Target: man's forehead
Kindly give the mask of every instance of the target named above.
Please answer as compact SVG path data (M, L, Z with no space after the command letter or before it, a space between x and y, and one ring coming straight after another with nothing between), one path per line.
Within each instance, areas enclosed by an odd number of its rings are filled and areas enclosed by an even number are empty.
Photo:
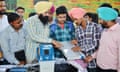
M18 9L17 12L22 12L20 11L24 12L24 10L22 9Z
M68 16L65 14L58 14L60 15L56 15L61 17L64 16Z

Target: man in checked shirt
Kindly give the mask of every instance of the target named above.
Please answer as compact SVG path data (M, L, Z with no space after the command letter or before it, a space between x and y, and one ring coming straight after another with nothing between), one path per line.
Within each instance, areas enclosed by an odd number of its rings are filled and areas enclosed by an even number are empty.
M72 18L75 23L76 25L77 23L76 33L76 37L78 42L78 46L79 44L80 48L75 48L72 50L77 51L83 50L81 51L84 52L86 56L91 56L96 50L99 44L99 42L98 44L100 37L101 33L102 29L101 31L101 26L93 22L87 21L84 17L84 16L86 12L84 9L80 8L74 8L70 10L69 14L71 18ZM88 72L96 72L96 63L95 59L93 60L89 63L88 62L87 70L88 68ZM85 60L87 59L86 57Z

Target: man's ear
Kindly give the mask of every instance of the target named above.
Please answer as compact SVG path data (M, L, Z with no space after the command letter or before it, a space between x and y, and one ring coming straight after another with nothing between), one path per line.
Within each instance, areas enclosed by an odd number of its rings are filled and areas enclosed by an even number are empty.
M86 23L86 20L83 18L80 19L82 20L81 23L84 24Z
M92 21L92 18L89 18L90 21Z

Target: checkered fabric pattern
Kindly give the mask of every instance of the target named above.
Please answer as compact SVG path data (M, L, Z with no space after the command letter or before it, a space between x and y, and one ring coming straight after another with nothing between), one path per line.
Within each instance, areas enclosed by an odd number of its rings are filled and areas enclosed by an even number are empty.
M63 41L70 41L74 39L75 39L75 30L73 24L70 22L65 22L64 27L64 29L63 29L56 23L51 25L50 28L50 38L54 39L54 40L62 42Z
M100 25L92 22L91 23L87 23L86 29L83 29L81 26L77 27L75 32L77 40L78 40L78 43L83 52L87 55L86 56L93 54L98 47L99 43L100 35L101 37L101 30L102 32L101 28L102 29ZM93 61L88 64L88 67L91 68L95 68L96 67L96 63L94 59Z

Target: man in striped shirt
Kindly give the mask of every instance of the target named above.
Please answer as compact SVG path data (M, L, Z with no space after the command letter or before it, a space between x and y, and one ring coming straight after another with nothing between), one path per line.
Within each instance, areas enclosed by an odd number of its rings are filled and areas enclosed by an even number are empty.
M56 47L60 47L61 46L60 43L56 42L58 41L53 40L50 38L49 37L49 28L50 24L48 22L48 18L51 12L51 9L53 5L51 2L43 1L38 2L35 6L35 9L37 13L37 15L31 17L27 20L27 24L26 29L28 34L27 36L26 47L27 45L26 49L26 53L27 63L32 63L32 60L33 62L35 58L36 60L36 56L37 52L36 54L36 49L39 45L41 43L51 43L55 45Z

